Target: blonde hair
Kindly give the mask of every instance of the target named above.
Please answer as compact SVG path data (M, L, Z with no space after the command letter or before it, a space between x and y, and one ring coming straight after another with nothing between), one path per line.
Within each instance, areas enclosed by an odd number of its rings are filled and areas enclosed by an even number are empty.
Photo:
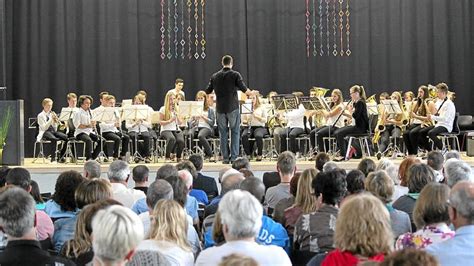
M95 178L93 179L84 181L77 187L74 194L75 200L77 207L81 209L85 206L96 202L100 200L105 199L112 198L113 194L111 186L108 181L104 179Z
M338 102L335 102L333 106L335 107L343 102L343 97L342 93L340 89L334 89L331 94L333 93L337 95L338 97Z
M44 98L42 101L42 106L44 107L47 103L51 103L52 105L53 101L51 98Z
M253 104L253 108L254 110L260 107L261 106L260 95L258 92L255 96L255 104Z
M164 120L168 120L171 118L170 101L170 97L175 97L176 100L176 96L173 91L169 91L166 95L165 97L164 108L165 113L164 114ZM176 106L175 102L173 102L176 112L177 112Z
M352 92L358 92L361 99L366 100L366 95L364 87L361 85L355 85L350 88L351 93Z
M138 94L134 96L134 102L138 101L139 102L143 104L145 103L146 97L142 94Z
M257 261L251 257L240 253L233 253L231 254L223 257L221 261L218 265L219 266L259 266L259 265Z
M204 111L208 111L209 107L209 105L207 99L207 95L205 91L199 90L196 94L195 100L197 101L199 97L203 97L204 98L204 102L203 109Z
M299 178L297 187L297 191L295 199L295 202L293 206L298 206L302 209L303 213L310 213L316 210L316 202L317 200L312 190L312 181L317 174L317 170L312 168L304 170Z
M67 100L73 99L77 99L77 95L74 93L68 93L67 96Z
M185 251L192 251L187 240L187 222L186 213L183 207L182 207L174 200L168 200L162 199L157 202L152 213L152 224L150 232L150 239L168 241L176 244Z
M420 229L426 225L443 222L447 224L450 220L448 210L448 206L447 202L449 197L450 188L446 185L433 182L426 185L422 190L416 202L413 212L413 220L417 228Z
M370 173L365 180L365 186L366 190L370 192L379 199L386 204L390 202L392 198L394 191L394 184L392 180L388 175L386 171L381 170Z
M373 195L366 193L348 197L342 205L336 222L336 226L334 238L334 243L336 247L342 251L346 251L356 255L370 257L380 253L388 254L392 249L394 238L391 227L390 217L387 209L381 201Z

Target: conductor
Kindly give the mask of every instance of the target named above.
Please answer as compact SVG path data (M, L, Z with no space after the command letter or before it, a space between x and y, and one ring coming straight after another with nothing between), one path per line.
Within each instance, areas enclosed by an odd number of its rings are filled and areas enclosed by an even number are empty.
M224 165L234 161L238 156L239 151L240 129L240 120L239 103L237 94L237 90L240 90L248 95L252 95L253 91L247 88L239 72L232 70L233 64L233 59L229 54L222 57L222 64L223 68L211 76L209 84L205 92L210 95L214 90L216 97L216 104L217 122L220 139L220 148ZM229 159L228 133L229 128L230 126L231 138L231 155Z

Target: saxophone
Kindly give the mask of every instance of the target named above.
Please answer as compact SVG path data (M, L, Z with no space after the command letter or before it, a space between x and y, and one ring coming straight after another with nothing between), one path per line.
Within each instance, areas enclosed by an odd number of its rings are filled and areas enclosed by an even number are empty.
M372 143L377 144L379 141L381 137L381 133L385 131L386 129L385 125L387 118L385 114L385 112L383 112L379 119L375 128L375 132L373 137L372 139Z

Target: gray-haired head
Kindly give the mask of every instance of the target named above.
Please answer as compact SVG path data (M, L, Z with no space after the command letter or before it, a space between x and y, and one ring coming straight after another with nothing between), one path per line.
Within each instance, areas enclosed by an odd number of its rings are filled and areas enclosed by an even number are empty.
M193 177L191 173L187 170L182 169L184 170L178 170L178 175L183 181L188 189L189 190L191 190L193 183Z
M178 172L177 168L173 165L169 164L165 164L158 169L156 175L156 180L160 179L164 179L171 176L178 176Z
M127 182L131 172L128 163L124 161L120 160L116 160L110 164L108 171L108 177L111 182Z
M95 160L88 160L84 165L83 176L88 179L96 178L100 178L101 174L101 167L99 163Z
M227 226L228 232L226 239L227 241L247 238L252 237L256 237L262 224L263 207L259 201L247 191L237 190L233 190L224 195L219 204L218 211L223 225Z
M471 168L466 162L455 159L449 159L446 163L444 168L445 176L447 179L447 183L450 188L451 188L457 183L460 181L465 180L469 180L473 181L472 172Z
M153 209L157 202L162 199L172 200L173 198L173 189L169 182L163 179L159 179L150 184L150 185L147 191L146 200L147 206L148 204L149 209Z
M456 210L462 217L466 219L468 224L474 224L474 182L464 180L457 183L452 189L449 197L451 206L456 209Z
M149 172L149 168L147 166L143 165L138 165L133 168L132 173L133 180L138 183L144 182L148 181Z
M386 169L392 166L395 166L395 164L390 160L386 158L384 158L380 160L376 168L376 171L383 170L388 170Z
M338 169L338 167L337 163L336 163L332 161L329 161L325 163L323 167L323 172L327 172L332 171Z
M228 170L232 169L232 168L228 166L226 166L222 167L219 171L219 174L218 179L221 183L222 182L224 174L226 174Z
M392 179L395 185L399 185L400 184L399 173L399 167L395 165L394 165L386 168L385 170L390 178Z
M139 218L134 212L127 208L122 206L114 205L104 210L100 210L94 217L92 221L92 244L95 257L99 258L105 264L115 264L123 262L131 258L132 252L143 239L144 233L143 224Z
M18 187L13 187L0 194L0 225L5 233L10 236L18 238L23 237L33 229L35 218L35 202L31 195L23 189Z
M247 191L257 198L260 202L263 202L265 194L265 186L262 181L258 178L254 177L248 177L243 180L240 184L240 189L242 190Z
M285 151L280 154L277 161L277 168L279 172L283 175L289 175L294 173L296 168L296 159L295 155L291 152L289 151Z
M455 150L451 150L451 151L446 152L444 156L445 162L450 159L454 158L455 159L461 160L461 156L459 152L460 151Z
M240 186L240 184L244 179L243 175L239 172L239 173L227 175L222 182L221 196L232 190L238 189Z

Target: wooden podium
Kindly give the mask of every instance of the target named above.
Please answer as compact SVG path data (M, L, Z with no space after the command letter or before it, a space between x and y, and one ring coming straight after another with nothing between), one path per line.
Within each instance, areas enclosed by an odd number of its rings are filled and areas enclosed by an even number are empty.
M0 101L0 165L24 165L24 105L23 100L16 100L14 101Z

